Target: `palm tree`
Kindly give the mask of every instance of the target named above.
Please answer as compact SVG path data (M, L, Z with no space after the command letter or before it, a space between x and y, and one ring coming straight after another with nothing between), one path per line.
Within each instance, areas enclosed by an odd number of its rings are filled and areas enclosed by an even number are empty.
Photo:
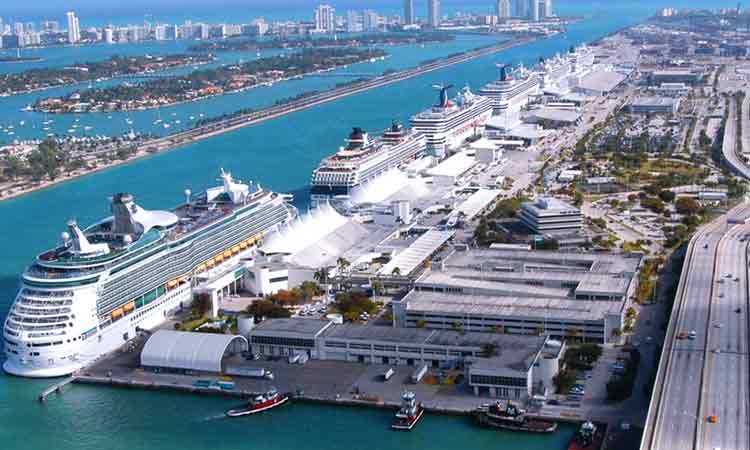
M401 271L399 267L394 267L394 268L391 273L391 275L395 276L399 276L401 275Z
M349 261L343 257L339 257L337 260L337 265L338 269L341 273L345 272L350 265Z
M328 275L328 269L326 268L320 268L314 272L313 277L319 284L324 285L327 283Z

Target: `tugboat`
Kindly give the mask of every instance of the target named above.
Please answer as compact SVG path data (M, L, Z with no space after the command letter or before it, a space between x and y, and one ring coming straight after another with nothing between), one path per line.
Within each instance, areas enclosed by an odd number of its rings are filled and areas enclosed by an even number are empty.
M572 439L568 447L568 450L580 450L597 449L600 447L602 440L602 434L596 425L589 421L583 422Z
M402 403L400 408L396 413L393 421L391 427L397 430L404 430L408 431L412 429L423 416L424 410L421 404L416 402L416 397L414 393L410 391L405 391L402 395Z
M275 388L272 388L265 393L258 395L248 403L245 407L236 409L231 409L226 412L226 415L230 417L237 417L254 414L280 406L287 402L289 399L288 395L279 393Z
M500 401L492 405L486 404L481 406L475 411L474 415L479 424L486 427L517 431L544 433L549 433L554 432L557 428L557 422L537 419L531 419L526 416L526 411L520 408L512 402L508 401L504 408Z

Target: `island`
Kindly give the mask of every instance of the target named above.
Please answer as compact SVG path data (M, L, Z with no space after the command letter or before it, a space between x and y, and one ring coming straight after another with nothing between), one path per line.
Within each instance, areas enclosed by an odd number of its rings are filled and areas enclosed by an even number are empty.
M279 38L268 40L244 39L226 39L210 42L205 42L191 46L188 50L194 52L252 51L262 49L287 48L350 47L380 45L399 45L433 43L442 43L454 40L454 36L444 32L426 32L422 33L392 33L370 34L347 37L325 37L301 39Z
M20 63L37 62L41 62L45 60L40 57L26 57L12 56L8 57L2 56L0 59L0 63Z
M74 92L62 97L41 98L32 106L35 111L53 113L78 113L104 111L124 111L143 110L203 99L211 96L238 91L262 85L270 85L278 81L343 67L353 64L383 58L388 54L382 50L348 48L326 48L306 49L290 55L281 55L259 59L249 62L224 66L218 68L199 70L185 75L159 78L136 84L126 84L100 89L90 89Z
M176 54L160 56L147 55L140 56L122 56L116 55L102 61L78 63L63 68L40 68L27 70L19 73L4 74L0 76L0 96L7 96L27 93L40 90L85 82L101 81L115 77L141 75L147 75L166 70L192 65L200 65L215 61L215 56L208 54Z

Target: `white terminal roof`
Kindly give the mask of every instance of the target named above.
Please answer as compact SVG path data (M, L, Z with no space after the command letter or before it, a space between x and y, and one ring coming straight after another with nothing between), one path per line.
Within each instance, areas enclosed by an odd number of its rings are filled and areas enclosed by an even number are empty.
M431 229L426 232L407 248L398 254L377 272L382 275L391 275L396 267L402 276L407 276L413 271L453 236L454 231L442 231Z
M457 177L463 174L473 167L477 162L474 156L471 156L464 152L460 152L443 161L433 168L428 171L428 174L432 176L442 176Z
M531 211L537 214L544 213L564 213L568 214L574 212L579 214L580 210L559 199L552 197L538 197L533 203L529 202L522 204L523 208Z
M169 330L158 330L148 339L141 353L141 365L151 367L162 367L220 373L222 369L221 364L223 355L234 346L238 346L237 350L247 350L248 342L243 336L222 334L189 332L185 332Z
M559 108L542 108L531 111L530 116L537 119L568 123L574 123L581 117L581 113L575 110Z
M489 205L497 198L501 191L493 189L480 189L473 194L466 200L458 206L457 210L465 215L467 220L471 220L480 212Z
M603 92L610 92L625 80L626 76L620 73L612 71L595 71L585 76L580 82L579 87L583 89L593 90Z
M662 106L673 106L676 102L676 100L668 97L637 97L631 102L631 106L649 107Z

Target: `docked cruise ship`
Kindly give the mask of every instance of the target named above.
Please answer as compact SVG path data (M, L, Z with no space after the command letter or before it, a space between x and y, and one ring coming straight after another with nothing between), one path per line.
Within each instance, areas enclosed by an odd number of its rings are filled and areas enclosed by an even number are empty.
M589 74L593 69L595 61L595 56L593 50L585 45L577 47L571 47L566 54L559 54L547 60L542 60L537 68L541 85L541 89L546 93L560 95L567 93L578 86L582 78Z
M427 110L419 113L411 117L411 125L413 129L424 134L427 140L427 151L441 158L446 151L459 145L467 138L477 132L478 128L483 127L486 121L491 117L493 107L491 99L473 94L468 87L463 88L453 100L449 100L448 95L449 86L434 86L440 91L438 103Z
M348 137L346 146L340 148L338 152L322 160L318 166L313 172L311 182L311 197L313 204L328 199L335 197L349 196L355 187L371 180L403 163L421 156L426 151L426 140L424 135L413 130L408 130L395 121L391 127L385 130L382 136L371 140L367 132L359 128L354 128Z
M67 222L67 231L62 233L60 245L39 255L21 276L20 289L5 321L3 333L7 359L3 365L5 371L15 375L33 377L50 377L67 375L85 366L100 356L120 347L135 336L140 329L149 329L163 322L171 312L191 305L191 280L194 275L231 261L251 248L267 233L294 219L296 210L279 194L266 191L256 184L242 184L221 170L222 185L197 194L185 191L187 201L171 211L149 211L137 205L132 195L124 193L114 195L111 201L112 215L82 230L74 219Z
M480 91L480 95L492 99L494 120L502 125L504 131L509 131L521 122L521 111L529 102L532 97L539 94L539 81L536 74L521 67L515 70L511 70L506 66L501 66L499 79L484 86Z

